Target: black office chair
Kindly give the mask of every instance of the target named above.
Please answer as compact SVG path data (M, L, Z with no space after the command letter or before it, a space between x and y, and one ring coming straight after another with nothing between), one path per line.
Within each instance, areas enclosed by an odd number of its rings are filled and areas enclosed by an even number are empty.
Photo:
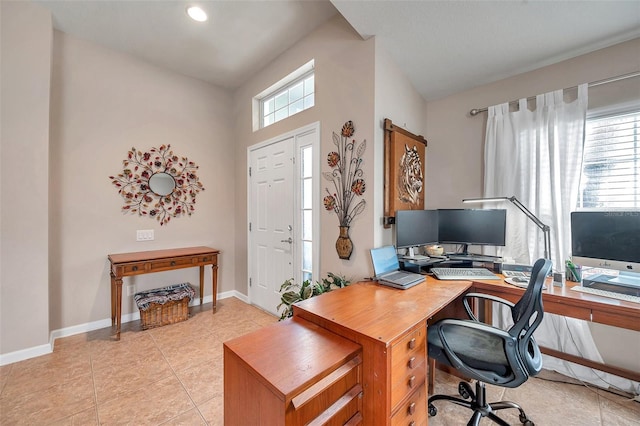
M462 398L446 395L434 395L429 398L429 416L437 415L437 408L432 404L436 401L445 400L469 408L474 412L467 425L478 425L482 417L487 417L496 423L505 426L510 425L496 415L494 411L510 408L519 409L519 420L526 425L534 425L519 405L506 401L487 404L485 383L504 387L515 388L540 372L542 367L541 353L533 337L533 333L543 318L542 293L544 282L551 269L551 260L539 259L534 264L528 286L521 299L515 304L498 297L476 293L469 293L464 298L464 306L471 320L443 319L428 327L428 345L429 357L456 369L465 377L477 380L474 393L470 384L465 381L459 383L458 391ZM469 303L470 299L482 299L499 302L510 307L514 325L506 331L478 321L472 311Z

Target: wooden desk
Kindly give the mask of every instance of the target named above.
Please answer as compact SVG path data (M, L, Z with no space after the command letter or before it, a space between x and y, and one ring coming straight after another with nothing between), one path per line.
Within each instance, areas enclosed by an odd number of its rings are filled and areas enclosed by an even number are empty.
M597 323L633 330L640 331L640 304L579 292L570 289L578 283L567 282L565 287L554 287L549 279L547 283L547 289L543 291L543 305L545 313L551 313ZM541 351L545 354L633 380L640 381L640 373L607 365L545 347L541 347ZM494 295L516 303L521 297L524 290L501 281L474 281L470 291ZM485 307L485 318L491 319L491 302L486 302Z
M398 290L369 282L355 283L348 287L299 302L294 307L294 319L317 325L322 329L356 343L362 348L362 424L388 425L405 424L426 425L428 421L426 402L429 392L426 387L427 359L426 334L428 325L441 318L468 318L462 307L461 297L468 292L479 292L496 295L515 302L519 300L524 290L505 283L501 280L472 282L468 281L440 281L428 276L426 282L406 290ZM543 295L544 311L635 330L640 327L640 305L581 293L564 288L556 288L549 284ZM249 345L253 341L260 341L262 330L242 337L245 351L259 351L262 359L282 357L282 344ZM233 381L236 375L225 375L225 417L227 405L231 411L235 400L246 396ZM596 368L638 381L638 373L600 365ZM243 369L255 370L250 358L243 357L235 361L235 367L244 365ZM322 358L325 349L314 345L305 356ZM284 330L284 323L277 323L269 333ZM587 361L571 356L570 361L590 365ZM266 422L262 424L283 424ZM291 407L283 407L282 412Z
M161 250L111 254L107 255L111 265L110 271L111 281L111 313L112 325L116 323L116 340L120 340L122 301L122 286L124 277L198 266L200 270L200 304L203 304L204 282L204 265L212 265L213 310L214 314L216 310L217 288L217 271L218 267L217 258L219 250L204 246Z
M361 345L362 349L363 393L363 412L364 424L405 424L426 425L428 420L426 409L427 390L425 384L427 369L427 357L426 342L427 320L434 319L438 316L446 317L459 316L460 304L455 301L471 287L471 282L441 281L428 277L426 282L406 290L398 290L369 282L355 283L348 287L297 303L294 307L294 317L302 318Z

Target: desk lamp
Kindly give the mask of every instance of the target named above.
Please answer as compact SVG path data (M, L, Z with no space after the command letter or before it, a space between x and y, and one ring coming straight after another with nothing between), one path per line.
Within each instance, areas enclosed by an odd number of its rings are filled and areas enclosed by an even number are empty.
M463 203L485 203L498 202L507 200L511 202L529 218L538 227L543 231L544 239L544 258L550 259L550 227L545 224L522 204L514 195L510 197L502 197L480 198L463 199Z

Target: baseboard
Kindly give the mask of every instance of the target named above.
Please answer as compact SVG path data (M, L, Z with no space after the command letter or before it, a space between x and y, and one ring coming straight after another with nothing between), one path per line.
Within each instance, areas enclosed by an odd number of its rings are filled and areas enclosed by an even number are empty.
M48 344L41 345L4 354L0 354L0 366L1 366L52 353L54 345L56 339L60 338L88 332L104 328L111 327L112 323L110 318L100 320L78 325L51 331ZM224 292L218 294L218 300L235 297L244 302L249 303L247 296L235 290ZM123 314L121 322L124 323L135 321L140 319L140 313L138 311L127 314ZM203 298L203 303L211 303L214 298L210 295ZM200 303L200 298L194 298L190 305L196 305Z
M47 344L41 345L34 347L16 351L5 354L0 354L0 366L1 366L44 355L51 353L53 347L51 343Z

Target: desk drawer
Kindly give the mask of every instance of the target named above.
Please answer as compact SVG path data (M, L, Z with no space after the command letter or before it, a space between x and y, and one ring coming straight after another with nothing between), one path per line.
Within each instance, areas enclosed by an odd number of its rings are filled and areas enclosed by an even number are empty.
M193 263L198 264L206 264L217 263L217 255L200 255L202 256L197 256L192 259Z
M425 386L423 385L412 394L406 402L402 403L397 412L391 417L391 426L423 426L427 425L427 398L425 392Z
M194 262L193 261L193 257L183 257L177 258L165 259L151 262L151 270L154 271L159 270L163 270L180 267L188 267L193 266Z
M419 387L424 384L426 375L426 347L425 343L426 331L426 325L421 325L408 334L391 348L391 406L393 411L397 404L401 401L410 393Z
M124 276L141 274L149 272L151 269L151 262L137 262L135 263L131 263L119 265L120 273L119 275Z
M549 301L543 300L544 310L545 313L551 313L566 316L583 320L587 321L591 321L591 309L587 307L577 306L573 306L566 304L562 303L558 303L554 301Z

